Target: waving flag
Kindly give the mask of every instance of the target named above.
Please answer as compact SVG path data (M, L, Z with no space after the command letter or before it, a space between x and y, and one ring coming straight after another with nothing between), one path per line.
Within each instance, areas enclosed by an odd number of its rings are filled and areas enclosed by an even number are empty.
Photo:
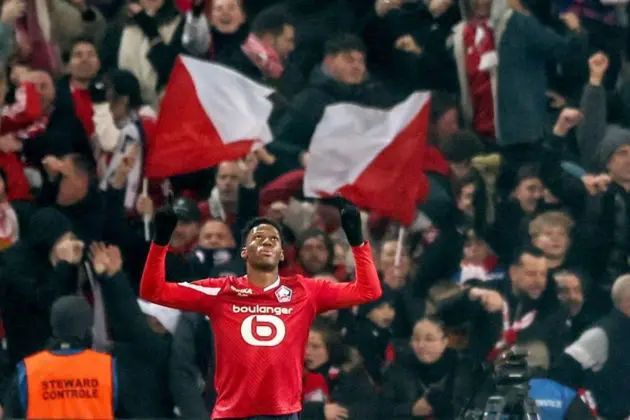
M149 177L161 178L195 171L211 167L222 161L238 159L246 155L258 144L265 144L271 141L271 132L267 120L274 106L267 98L274 90L256 83L234 71L222 66L180 55L175 64L160 108L155 137L149 144L146 161L146 172Z
M377 211L408 226L415 216L416 203L428 193L428 183L422 169L429 117L430 97L429 92L416 92L388 111L344 103L328 106L314 133L309 150L310 156L304 180L304 194L310 197L323 197L339 194L360 207Z

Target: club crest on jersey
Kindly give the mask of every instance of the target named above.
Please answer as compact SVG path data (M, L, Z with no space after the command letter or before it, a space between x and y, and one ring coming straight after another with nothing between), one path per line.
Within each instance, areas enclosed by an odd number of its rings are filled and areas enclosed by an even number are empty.
M237 294L239 296L249 296L253 295L253 290L250 288L246 288L240 289L232 285L231 288L231 290Z
M275 294L279 303L287 303L291 301L292 295L292 290L289 288L283 285L282 285L276 290Z

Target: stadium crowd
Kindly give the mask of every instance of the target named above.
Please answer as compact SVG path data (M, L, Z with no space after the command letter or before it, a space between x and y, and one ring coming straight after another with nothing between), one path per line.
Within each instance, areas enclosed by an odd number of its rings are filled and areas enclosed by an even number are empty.
M139 284L148 250L152 218L172 190L177 223L167 259L167 280L182 282L215 276L244 275L241 230L252 217L267 216L283 226L285 260L279 272L347 282L353 278L353 260L335 208L304 196L302 188L310 141L327 105L346 102L387 109L417 90L432 90L426 157L417 166L427 180L414 222L399 242L399 223L363 208L364 235L371 241L384 291L378 301L348 310L326 312L311 325L304 364L302 420L439 419L480 418L488 398L498 392L492 374L504 351L515 344L529 349L530 392L543 419L630 418L630 83L625 70L628 12L624 0L164 0L3 0L0 10L0 97L3 101L0 130L0 310L2 325L1 405L6 418L25 417L22 359L71 338L117 358L117 418L209 418L216 395L212 382L215 365L212 325L203 315L176 311L138 299ZM274 141L244 158L187 174L145 181L144 155L153 146L161 98L180 53L216 62L275 89L270 125ZM53 389L38 403L67 391ZM93 331L89 338L79 336L87 323Z

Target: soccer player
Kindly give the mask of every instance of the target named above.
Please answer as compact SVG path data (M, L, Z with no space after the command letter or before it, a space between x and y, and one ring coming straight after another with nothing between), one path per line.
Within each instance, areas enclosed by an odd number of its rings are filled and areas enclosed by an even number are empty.
M216 368L215 385L218 396L212 415L212 419L270 419L297 420L302 407L302 379L305 348L310 325L318 313L369 302L379 298L382 292L369 243L363 239L359 212L353 205L337 203L341 209L342 225L353 251L356 268L356 281L347 283L336 283L306 278L302 276L278 277L278 264L284 259L280 228L274 221L263 218L253 219L245 229L241 257L246 261L247 275L240 277L211 278L187 283L167 283L165 277L165 262L170 236L177 222L175 215L169 207L159 211L155 218L155 236L150 248L141 282L140 297L155 303L183 310L204 313L211 319L216 348Z

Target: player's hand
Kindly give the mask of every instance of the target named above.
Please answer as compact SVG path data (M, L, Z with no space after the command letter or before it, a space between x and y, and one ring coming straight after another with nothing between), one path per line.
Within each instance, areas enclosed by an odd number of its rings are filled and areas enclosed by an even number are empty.
M348 201L341 197L332 197L321 201L325 204L332 205L340 210L341 219L341 223L349 243L352 247L362 245L364 241L362 230L361 216L358 209Z
M348 418L349 414L347 409L335 403L327 403L324 407L324 416L326 420L344 420Z
M154 218L155 231L153 241L156 244L162 246L167 246L170 241L171 236L177 224L177 217L173 209L173 201L172 196L169 196L169 203L164 207L157 211Z

